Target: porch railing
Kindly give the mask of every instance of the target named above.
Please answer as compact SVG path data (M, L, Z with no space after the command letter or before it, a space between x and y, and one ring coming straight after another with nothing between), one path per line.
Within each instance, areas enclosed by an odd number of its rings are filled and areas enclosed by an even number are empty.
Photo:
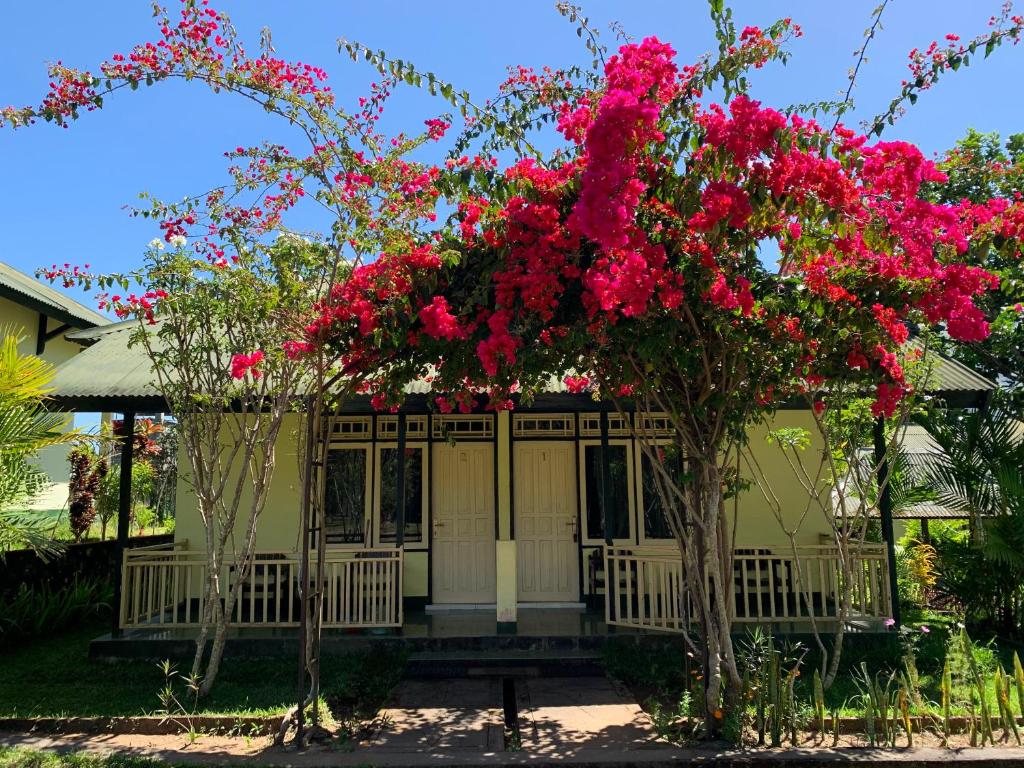
M773 549L738 549L734 552L728 604L737 623L833 622L838 618L843 590L842 568L837 548L830 546L804 546L796 548L781 546ZM674 548L605 547L606 622L613 625L681 632L691 620L693 593L685 582L680 555ZM851 558L847 588L851 606L846 621L876 623L892 615L885 545L865 544Z
M129 550L124 553L120 621L121 628L190 627L199 625L206 605L207 561L206 553L168 544L155 547ZM327 551L323 585L323 626L343 628L401 627L403 620L402 595L403 549L364 549L348 551ZM230 624L237 627L268 626L298 626L300 619L300 554L296 552L257 552L252 562L248 577L237 593ZM238 570L230 566L225 569L219 594L213 599L224 600L238 579Z

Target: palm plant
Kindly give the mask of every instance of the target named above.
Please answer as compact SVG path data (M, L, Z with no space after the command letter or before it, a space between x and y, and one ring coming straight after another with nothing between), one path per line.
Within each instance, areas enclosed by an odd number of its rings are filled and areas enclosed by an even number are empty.
M44 529L40 519L27 510L27 503L49 483L48 477L33 464L33 458L46 447L78 440L79 436L75 431L66 431L68 419L66 415L47 411L44 404L53 376L53 366L37 357L18 353L21 336L9 329L0 327L0 555L14 548L29 547L45 555L52 554L57 547Z
M1020 475L1024 464L1024 434L1019 421L1000 407L966 412L947 411L926 415L921 421L940 450L926 471L928 481L933 485L939 504L967 513L969 522L968 534L959 554L954 551L950 553L964 573L943 573L943 580L953 587L960 576L968 576L963 588L973 590L969 603L976 616L982 609L1006 629L1016 628L1024 599L1024 483Z

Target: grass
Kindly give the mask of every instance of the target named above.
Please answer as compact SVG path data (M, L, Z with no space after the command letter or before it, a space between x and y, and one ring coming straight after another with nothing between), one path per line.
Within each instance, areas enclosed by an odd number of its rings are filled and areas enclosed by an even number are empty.
M169 764L164 762L136 756L115 754L102 756L83 753L60 754L19 748L0 747L0 768L166 768Z
M164 674L154 660L120 660L113 664L88 660L88 642L108 630L108 624L94 621L52 637L43 638L0 652L0 717L139 716L153 713L160 708L158 693L164 683ZM297 694L295 658L290 657L267 659L232 658L227 656L211 694L200 701L196 714L217 715L269 715L281 713L294 704ZM393 651L376 651L364 653L328 656L322 661L322 694L333 711L363 716L373 714L404 672L404 658ZM188 673L191 659L178 660L178 670Z
M47 528L50 536L55 540L63 542L72 542L74 538L71 533L68 517L68 512L66 508L54 508L52 509L29 510L29 514L39 520L42 525ZM130 536L159 535L168 532L167 526L156 525L147 528L141 532L134 525L130 532ZM93 522L82 541L99 541L103 529L97 517ZM116 520L110 520L106 530L106 539L112 539L116 537Z

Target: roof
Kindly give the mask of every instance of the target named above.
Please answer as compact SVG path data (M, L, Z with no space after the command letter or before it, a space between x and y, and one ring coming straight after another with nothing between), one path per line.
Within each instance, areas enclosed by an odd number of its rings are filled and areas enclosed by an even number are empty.
M51 398L80 411L117 411L133 406L140 411L166 411L166 405L156 385L150 360L142 346L129 346L132 330L139 326L136 319L67 334L67 338L80 342L92 341L82 351L57 367L52 384Z
M946 356L933 349L928 349L927 353L930 359L932 367L928 390L938 394L969 393L983 393L995 390L998 386L993 382L962 363ZM908 341L908 347L923 352L927 351L918 338Z
M138 327L138 320L133 319L67 333L66 338L86 346L83 351L57 368L52 397L69 410L115 410L134 406L138 411L167 409L155 384L150 361L143 346L128 346L132 330ZM951 407L976 406L996 385L959 362L930 351L933 362L930 392L946 401ZM590 394L571 395L563 376L552 375L540 390L534 407L562 407L571 396L577 399L582 406L592 402ZM433 391L429 379L416 379L405 386L404 394L423 399Z
M68 325L78 328L88 328L108 324L109 318L85 306L59 291L24 273L0 261L0 296L39 312Z

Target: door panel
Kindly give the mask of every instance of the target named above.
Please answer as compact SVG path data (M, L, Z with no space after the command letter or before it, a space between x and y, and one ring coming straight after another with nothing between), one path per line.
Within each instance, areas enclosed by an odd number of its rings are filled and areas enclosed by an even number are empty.
M517 546L518 598L521 602L576 602L579 598L579 548L576 535L577 508L576 499L574 449L573 443L520 441L514 445L514 489L515 535Z
M465 443L454 446L434 444L434 493L432 559L433 565L433 602L438 603L492 603L496 601L494 480L493 446L489 443Z

